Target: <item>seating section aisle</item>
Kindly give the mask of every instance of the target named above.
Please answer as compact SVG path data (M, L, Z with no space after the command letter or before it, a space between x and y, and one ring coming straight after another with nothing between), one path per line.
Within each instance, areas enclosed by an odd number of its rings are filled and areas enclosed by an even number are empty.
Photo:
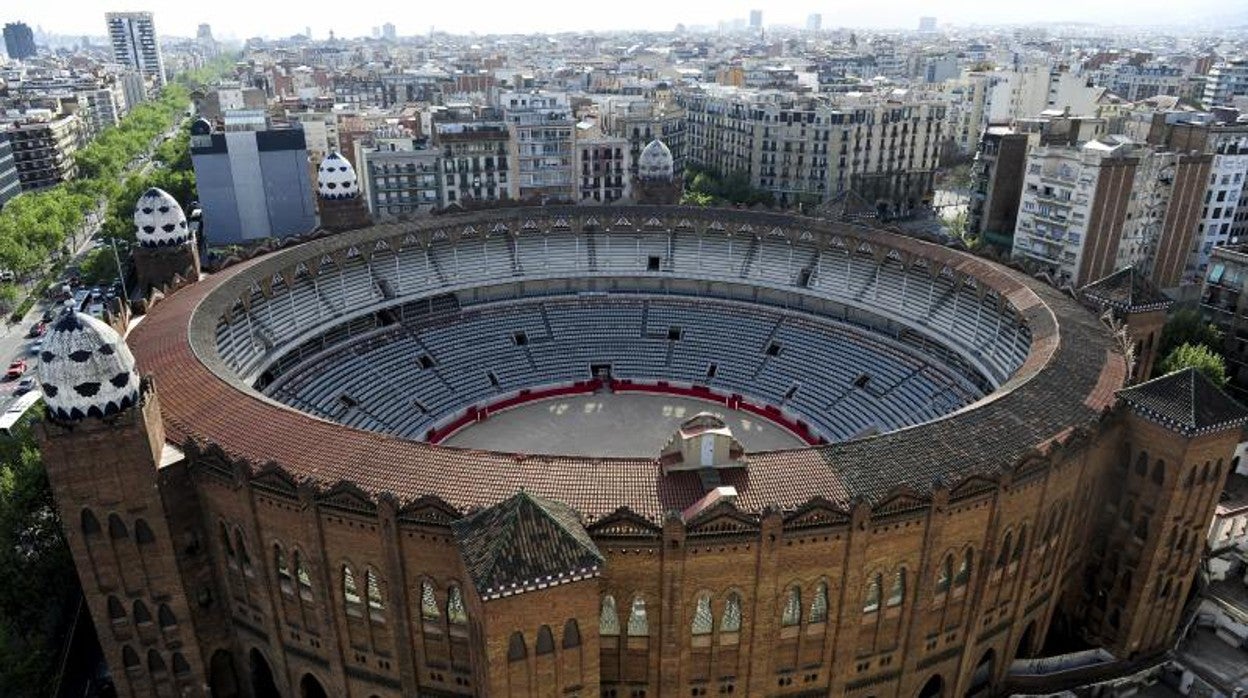
M428 317L419 323L399 324L335 348L283 374L266 392L289 405L353 426L415 438L471 406L482 405L522 389L591 379L592 365L609 364L613 378L703 385L784 409L808 423L830 441L905 427L943 415L976 399L982 393L953 370L901 344L861 328L773 308L722 301L640 296L544 299L493 304Z

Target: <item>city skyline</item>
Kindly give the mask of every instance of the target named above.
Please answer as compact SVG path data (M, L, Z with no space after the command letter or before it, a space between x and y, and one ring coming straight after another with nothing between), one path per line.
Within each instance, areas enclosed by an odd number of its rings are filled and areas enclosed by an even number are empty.
M1159 0L1104 3L1092 6L1067 0L1031 7L986 6L967 0L941 3L938 7L915 0L900 0L885 7L835 8L827 3L809 2L792 3L780 10L751 0L731 0L722 4L696 3L676 9L655 0L641 0L633 5L626 19L589 18L569 2L544 3L540 10L501 2L485 2L482 12L465 13L440 7L359 6L350 14L334 14L332 23L284 12L281 8L227 0L207 6L147 0L113 6L78 0L52 5L21 0L7 12L4 21L23 21L46 32L64 35L103 35L105 11L154 11L162 35L192 37L200 23L210 24L218 38L277 37L301 33L309 26L315 39L326 38L331 30L339 37L367 36L387 22L395 23L399 37L426 33L433 29L459 34L588 32L627 29L668 31L678 24L715 27L720 21L748 20L751 10L762 9L764 26L803 27L809 14L822 13L824 29L845 28L915 30L921 16L934 15L941 25L968 25L1082 22L1092 24L1142 27L1168 25L1171 29L1214 22L1248 22L1248 15L1216 0L1194 0L1181 6Z

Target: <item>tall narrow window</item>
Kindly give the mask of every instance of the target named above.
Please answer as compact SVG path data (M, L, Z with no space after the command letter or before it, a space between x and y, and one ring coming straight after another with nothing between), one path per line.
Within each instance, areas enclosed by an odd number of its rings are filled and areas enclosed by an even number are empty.
M880 607L882 593L881 589L882 585L882 576L877 574L870 581L867 588L864 601L863 608L863 613L870 613L878 611Z
M523 634L519 632L513 632L509 639L508 656L508 661L513 662L522 660L527 657L527 650L524 639Z
M133 669L139 667L140 661L138 655L132 647L128 645L123 645L123 664L126 669Z
M618 636L620 633L620 624L614 597L611 595L607 595L602 598L600 613L600 635L605 636Z
M370 615L373 620L384 620L385 605L381 582L378 576L374 570L370 568L366 570L366 590Z
M721 632L735 633L740 631L742 622L742 618L741 597L735 592L731 592L726 599L725 605L720 627Z
M823 582L819 582L815 588L814 596L811 603L809 619L809 623L821 623L826 622L828 613L828 595L827 584Z
M422 584L422 595L421 608L422 618L427 621L434 621L439 619L441 615L433 586L430 582L424 581Z
M148 671L153 675L159 675L164 674L167 670L166 664L160 654L154 649L150 649L148 655Z
M83 509L81 515L81 525L82 531L85 536L89 536L98 535L101 531L101 527L98 520L90 509Z
M342 573L344 592L344 599L347 605L348 612L358 612L361 599L353 572L348 565L344 565L342 569Z
M904 567L895 573L887 600L887 606L894 607L901 605L904 601L906 590L906 573Z
M293 554L293 560L296 578L298 583L300 596L305 600L311 601L312 597L312 585L309 572L301 556L300 552L297 549Z
M578 622L574 619L570 619L566 621L563 631L562 646L563 649L569 649L579 647L582 643Z
M936 591L938 594L948 592L952 583L953 573L953 559L952 555L946 555L938 571L936 581Z
M996 563L997 568L1003 567L1008 561L1012 546L1012 541L1013 537L1012 532L1007 532L1000 549Z
M244 571L250 573L252 570L251 562L241 531L236 529L235 532L235 548L237 552L239 561Z
M801 592L799 587L794 586L787 589L782 613L781 626L795 626L800 624L801 620Z
M548 625L543 625L539 628L534 652L538 655L550 654L554 652L554 644L553 633Z
M110 538L115 540L127 538L128 534L127 528L118 515L114 513L108 516Z
M236 558L236 552L232 543L226 524L222 521L219 526L219 530L222 547L227 557L232 560Z
M1012 559L1013 562L1020 562L1024 556L1027 539L1027 530L1025 524L1020 530L1019 536L1016 544L1013 550Z
M627 634L630 636L648 636L648 622L644 598L638 595L633 598L627 628Z
M467 615L461 590L458 586L452 585L448 591L447 612L448 623L462 625L467 623Z
M141 544L149 544L154 542L154 536L150 527L144 519L140 518L135 521L135 535L136 543Z
M274 565L279 583L279 587L282 593L289 595L293 593L290 574L287 564L286 555L280 544L274 543Z
M149 624L152 620L150 613L145 603L141 600L135 600L133 604L133 617L136 624Z
M711 608L711 598L709 593L701 593L696 600L691 631L693 635L706 635L712 633L713 629L713 614Z
M973 563L973 551L969 548L965 553L961 562L954 580L955 586L963 586L967 584L971 576Z
M115 596L110 595L107 600L108 613L111 621L115 623L126 621L126 612L124 606L120 600Z
M160 627L165 630L175 627L177 624L176 618L171 609L167 604L161 604L158 608L158 612L157 617Z

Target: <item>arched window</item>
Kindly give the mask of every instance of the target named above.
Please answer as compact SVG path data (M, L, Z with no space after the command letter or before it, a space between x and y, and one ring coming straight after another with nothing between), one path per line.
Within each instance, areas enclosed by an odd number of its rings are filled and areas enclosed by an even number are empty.
M140 667L140 660L138 655L133 648L126 644L123 648L123 664L126 669L132 669Z
M1007 532L1000 549L996 563L996 568L1004 567L1008 561L1011 552L1013 536L1012 532Z
M711 598L709 593L703 592L696 598L694 613L691 628L692 635L706 635L713 632L713 615L711 607Z
M965 552L954 579L954 585L960 587L966 585L969 581L972 572L973 560L973 550L968 548Z
M120 600L115 596L110 595L107 600L107 606L110 619L114 623L126 620L126 612L124 606Z
M1206 461L1203 467L1200 480L1201 484L1205 484L1209 482L1211 478L1211 461Z
M600 635L605 636L618 636L620 633L620 624L614 597L611 595L605 595L602 600L600 610Z
M554 643L552 631L548 625L543 625L539 628L536 642L535 651L538 656L542 655L549 654L554 652Z
M867 588L864 601L863 608L863 613L872 613L878 611L880 607L882 593L881 589L882 585L882 576L877 574L870 581Z
M901 605L904 601L906 590L906 573L904 567L895 573L887 600L887 607L895 607Z
M226 525L224 522L220 522L219 529L221 544L224 551L228 558L233 559L236 557L236 552L233 545Z
M150 527L143 518L138 518L135 522L134 526L136 543L141 544L150 544L154 542L154 536Z
M1176 548L1176 544L1178 540L1178 530L1177 526L1172 527L1169 535L1167 544L1167 548L1172 550Z
M175 675L182 676L191 673L191 668L184 656L180 653L175 652L172 657L172 664Z
M648 636L648 622L644 598L640 595L636 595L632 601L630 613L627 628L627 634L630 636Z
M452 585L448 590L447 613L447 618L449 623L459 625L467 624L467 615L461 590L458 586Z
M943 562L937 572L936 585L936 593L947 593L952 585L953 571L953 556L949 554L945 556Z
M150 613L145 603L141 600L135 600L133 604L133 617L136 624L149 624L152 620Z
M1151 478L1153 482L1158 485L1163 485L1165 480L1165 465L1163 459L1158 459L1153 468Z
M782 613L781 626L795 626L801 624L801 591L799 587L793 586L787 590Z
M1142 477L1148 474L1148 457L1147 452L1141 451L1137 458L1135 466L1135 474Z
M509 640L508 655L508 661L513 662L523 660L527 657L527 650L524 639L523 634L517 631L512 633Z
M808 622L813 623L821 623L826 622L828 613L828 595L827 584L821 581L816 585L813 598L811 604Z
M344 564L342 568L342 574L344 593L344 598L349 610L353 607L357 607L361 602L361 597L359 593L355 577L349 566Z
M422 582L421 605L421 613L424 620L431 621L435 621L439 619L441 615L433 585L428 581Z
M169 629L175 627L177 624L176 618L169 606L163 603L159 605L157 617L159 624L162 629Z
M1012 561L1017 562L1021 561L1024 556L1027 539L1027 530L1025 524L1020 530L1018 540L1013 552Z
M1222 459L1219 459L1215 464L1213 472L1213 478L1215 482L1219 481L1221 477L1221 467L1223 463Z
M148 671L153 675L163 674L167 672L167 668L163 659L155 649L150 649L148 653Z
M115 540L127 538L128 534L127 528L120 518L116 513L109 514L109 537Z
M1161 587L1159 591L1159 598L1168 598L1170 594L1171 588L1171 582L1167 579Z
M1184 487L1190 489L1194 484L1196 472L1196 468L1195 465L1192 469L1188 470L1185 476L1184 481Z
M579 625L575 619L568 619L565 624L563 631L562 644L562 649L569 649L579 647L582 641L579 629Z
M725 605L722 617L720 627L721 632L732 633L740 632L742 621L742 614L741 599L738 593L734 592L730 592L726 599Z
M241 565L245 571L251 572L251 560L240 529L236 529L234 537L235 543L235 548Z
M85 536L93 536L101 533L101 528L98 520L90 509L83 509L81 515L81 525L82 531Z
M312 585L310 575L299 551L297 549L293 554L293 561L295 573L299 588L300 595L303 599L311 601L312 597Z
M1127 500L1124 504L1121 511L1121 519L1126 522L1130 523L1134 518L1134 504L1133 500Z
M1137 522L1134 532L1135 536L1141 539L1147 539L1149 531L1150 520L1148 515L1142 515Z
M366 572L366 592L370 614L374 619L378 619L385 612L385 604L382 589L382 584L377 574L372 568L368 568Z
M275 543L273 548L274 564L279 583L279 587L283 593L290 594L293 590L285 553L280 544Z

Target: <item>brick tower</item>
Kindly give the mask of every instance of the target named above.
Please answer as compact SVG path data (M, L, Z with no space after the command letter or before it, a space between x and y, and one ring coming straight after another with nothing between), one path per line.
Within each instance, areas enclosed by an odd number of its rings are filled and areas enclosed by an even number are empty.
M1124 446L1113 466L1106 468L1101 485L1104 508L1095 514L1099 517L1084 575L1084 631L1087 638L1123 658L1155 654L1170 646L1193 583L1204 538L1222 490L1232 457L1248 417L1248 412L1197 370L1189 368L1121 390L1118 394L1124 404Z
M48 416L37 431L47 473L92 618L119 696L203 696L206 683L198 621L211 601L211 582L203 587L206 593L192 606L180 560L195 558L199 535L191 521L197 514L193 495L177 499L177 470L184 462L165 442L158 400L153 385L140 379L131 354L121 337L109 326L86 315L66 312L58 318L44 345L39 370Z
M188 227L187 220L179 204L170 194L158 188L149 188L136 203L134 216L137 246L132 253L138 278L138 292L143 296L152 288L162 288L175 285L175 281L194 282L200 277L200 263L193 233Z
M1113 313L1116 319L1125 323L1133 344L1135 360L1131 377L1133 381L1148 380L1159 357L1156 352L1168 311L1173 302L1159 291L1140 273L1133 267L1127 267L1085 286L1079 291L1085 302L1102 312L1108 311Z
M325 158L318 168L317 175L318 205L320 212L322 227L332 232L339 232L361 228L370 225L371 221L365 204L359 193L357 176L350 162L335 150Z

